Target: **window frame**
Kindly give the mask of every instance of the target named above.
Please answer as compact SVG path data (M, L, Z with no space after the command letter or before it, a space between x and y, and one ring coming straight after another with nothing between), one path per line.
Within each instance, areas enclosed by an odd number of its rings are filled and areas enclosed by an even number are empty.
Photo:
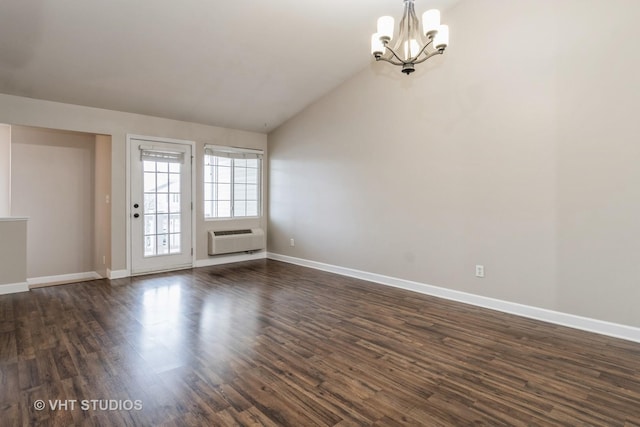
M263 162L264 152L263 150L225 146L211 145L206 144L203 159L203 208L202 213L205 221L222 221L252 219L259 219L263 218L263 187L264 183L263 176ZM207 182L207 167L215 167L209 164L209 156L227 158L231 159L230 166L230 216L223 217L207 216L207 203L216 203L219 201L209 198L206 189L208 184L214 184L215 181ZM237 216L236 213L234 196L236 180L235 167L235 159L256 159L258 164L257 169L257 196L256 200L257 206L257 215L249 215Z

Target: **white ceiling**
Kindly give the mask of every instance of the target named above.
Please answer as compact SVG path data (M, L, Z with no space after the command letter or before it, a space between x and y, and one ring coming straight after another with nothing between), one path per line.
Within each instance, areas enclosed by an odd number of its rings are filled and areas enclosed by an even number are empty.
M372 62L369 44L378 16L389 14L399 19L402 12L402 0L370 0L356 1L334 0L244 0L2 0L0 4L0 93L10 94L260 132L268 132ZM415 0L418 16L428 8L446 9L459 0Z

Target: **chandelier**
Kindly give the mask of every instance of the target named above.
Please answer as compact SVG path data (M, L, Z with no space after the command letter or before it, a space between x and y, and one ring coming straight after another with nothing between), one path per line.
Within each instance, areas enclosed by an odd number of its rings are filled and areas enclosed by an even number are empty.
M404 0L404 13L399 26L398 36L393 46L389 46L394 34L394 18L390 16L381 16L377 22L377 32L372 35L371 42L371 52L377 61L382 60L402 67L402 72L408 75L415 71L415 65L419 64L436 55L443 53L449 42L449 26L440 24L440 12L435 9L428 10L422 16L422 32L414 8L414 0Z

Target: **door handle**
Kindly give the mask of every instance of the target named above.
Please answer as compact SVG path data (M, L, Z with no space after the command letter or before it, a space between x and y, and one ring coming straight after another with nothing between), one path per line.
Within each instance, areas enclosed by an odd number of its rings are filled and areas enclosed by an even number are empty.
M133 216L135 217L133 218L138 218L140 215L137 213L136 212Z

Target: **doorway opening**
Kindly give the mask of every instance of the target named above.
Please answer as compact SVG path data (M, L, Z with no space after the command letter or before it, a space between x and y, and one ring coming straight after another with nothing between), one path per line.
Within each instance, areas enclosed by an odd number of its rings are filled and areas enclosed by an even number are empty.
M27 230L27 282L30 287L34 287L107 277L111 262L111 136L45 128L10 125L9 163L0 174L9 177L9 196L4 208L11 216L28 217Z

